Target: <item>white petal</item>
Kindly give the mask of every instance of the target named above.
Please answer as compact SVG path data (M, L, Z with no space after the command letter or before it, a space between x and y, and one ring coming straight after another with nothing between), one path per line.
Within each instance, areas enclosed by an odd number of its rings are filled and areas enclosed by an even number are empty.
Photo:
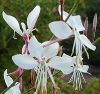
M79 67L78 70L82 72L87 73L87 72L89 68L89 66L87 65L81 65L80 69Z
M83 35L80 35L80 40L81 38L82 43L90 49L94 51L96 48L85 35L81 34Z
M27 18L27 23L28 29L32 30L35 25L35 24L40 13L40 6L37 5L29 14Z
M67 22L72 28L76 28L77 31L81 31L85 30L84 26L82 25L81 16L79 15L75 15L77 16L71 16L68 22Z
M82 26L81 16L79 15L73 16L71 15L67 21L66 23L74 29L75 27L77 31L83 31L85 29L83 25ZM63 12L63 18L65 21L68 16L70 14L64 11ZM61 14L61 5L59 5L58 9L60 16Z
M2 14L4 19L9 26L20 35L22 36L22 32L20 28L19 24L15 17L8 15L4 12Z
M13 94L13 88L11 88L4 94Z
M64 54L61 56L64 58L66 58L66 62L68 62L67 65L71 66L75 66L73 65L76 64L76 56L71 57L71 56Z
M61 57L57 56L53 58L48 62L47 66L48 64L48 66L61 71L65 74L68 74L72 72L73 70L73 66L72 68L73 64L71 62L64 57Z
M13 83L13 79L9 76L8 77L7 68L4 72L4 79L7 86L8 87Z
M62 69L63 74L67 75L73 72L73 67L67 67L66 69Z
M30 53L33 57L35 57L39 59L41 59L41 58L43 54L44 49L43 48L41 44L41 42L40 44L34 35L33 38L32 36L29 42L28 49Z
M20 83L16 82L16 84L13 88L13 94L21 94L19 86L20 86Z
M48 59L53 57L57 55L59 49L59 45L56 41L56 43L54 43L46 47L44 47L44 52L43 56L46 58L48 58ZM42 43L42 45L48 44L50 41L45 41L47 42Z
M12 56L12 59L15 64L23 69L32 69L38 66L38 64L36 60L29 55L22 54L24 55L19 54L17 55Z
M61 39L65 39L71 36L73 33L69 26L64 22L62 21L53 21L55 22L51 22L49 25L49 27L52 33L57 37Z
M67 18L69 14L67 12L63 11L63 20L67 20L65 19ZM59 5L58 10L58 11L61 16L61 5Z

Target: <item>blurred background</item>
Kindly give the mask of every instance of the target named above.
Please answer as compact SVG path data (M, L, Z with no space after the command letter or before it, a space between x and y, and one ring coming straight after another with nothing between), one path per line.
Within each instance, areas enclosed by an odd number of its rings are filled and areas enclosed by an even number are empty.
M16 34L17 39L15 41L13 38L13 31L6 23L3 19L2 14L3 10L4 11L8 14L12 15L12 16L16 17L19 22L19 23L24 22L26 23L27 16L30 11L37 5L40 5L41 7L41 12L35 27L40 31L38 32L33 32L34 36L35 34L36 36L40 42L42 42L51 38L52 34L49 29L48 24L53 21L59 20L60 18L57 9L58 9L59 1L60 0L0 0L0 92L6 88L5 83L3 77L3 73L5 69L8 69L9 73L10 72L14 71L17 67L12 61L12 55L14 55L18 53L21 53L21 49L23 45L23 42L18 34ZM60 88L61 88L57 94L96 94L100 94L99 89L100 91L100 43L99 39L100 35L100 0L81 0L80 4L79 5L75 10L73 14L74 15L78 14L82 16L82 21L84 22L86 17L88 17L89 25L88 33L88 37L91 41L92 35L93 37L92 28L93 18L95 13L97 13L98 17L97 31L96 36L98 39L95 44L97 48L95 52L88 50L90 54L90 58L88 61L87 59L85 55L84 54L85 59L85 63L90 65L90 67L89 72L93 75L86 76L87 78L88 83L84 85L84 89L81 89L83 90L79 92L74 90L72 87L72 85L67 84L66 79L66 77L60 81L55 77L59 86L60 83ZM64 47L64 52L68 54L70 54L72 45L72 40L65 40L61 45L65 46ZM69 12L73 5L76 0L65 0L65 11ZM50 89L48 94L51 94L50 91L51 93ZM26 76L30 74L26 73ZM29 78L27 76L25 80ZM27 81L26 86L28 83ZM30 92L29 94L31 94Z

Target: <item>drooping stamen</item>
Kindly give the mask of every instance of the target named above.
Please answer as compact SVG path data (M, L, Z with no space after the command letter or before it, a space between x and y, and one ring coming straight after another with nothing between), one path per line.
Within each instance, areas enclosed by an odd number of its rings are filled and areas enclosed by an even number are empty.
M17 39L15 34L17 33L14 31L13 38L13 39Z
M31 79L30 80L32 86L33 84L33 82L35 78L36 74L35 70L33 68L31 71Z

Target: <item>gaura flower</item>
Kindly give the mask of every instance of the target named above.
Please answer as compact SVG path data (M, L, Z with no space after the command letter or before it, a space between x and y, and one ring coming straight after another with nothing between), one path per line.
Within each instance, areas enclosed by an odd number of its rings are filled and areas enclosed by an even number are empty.
M80 34L80 31L84 31L85 28L83 27L80 15L73 16L71 15L67 21L68 22L59 21L55 21L50 23L49 26L50 29L53 34L57 37L61 39L65 39L71 36L72 35L76 36L75 37L73 48L72 54L73 52L74 54L75 45L76 47L76 54L77 56L77 52L81 51L82 53L82 46L84 48L87 53L85 46L94 51L96 48L89 40L84 34ZM69 14L67 12L63 11L63 19L66 20L66 18L67 18ZM59 12L61 15L60 7L59 5ZM79 47L79 51L78 49Z
M80 31L84 31L84 27L83 27L80 15L72 16L72 14L66 22L66 19L67 18L69 14L67 12L63 11L63 18L65 21L65 22L61 21L55 21L50 23L49 26L50 29L53 34L57 37L61 39L66 39L68 38L72 35L76 36L75 37L73 46L72 51L72 55L73 55L75 49L76 58L75 69L74 67L75 71L74 70L73 74L77 75L79 75L79 73L77 74L77 73L76 69L77 70L79 71L80 68L84 68L81 66L85 66L83 64L82 57L83 47L89 59L89 55L86 49L86 47L94 51L96 48L84 34L80 34ZM72 78L76 81L72 81L76 84L76 86L75 86L77 90L77 86L78 87L79 89L83 86L78 85L80 86L78 86L77 85L78 82L78 84L81 83L81 81L79 82L76 78L78 77L76 76L72 76ZM81 71L80 74L79 79L81 79L81 75L82 77L81 73ZM59 7L59 12L61 16L61 12ZM75 77L75 79L73 78ZM76 67L77 66L79 67Z
M65 54L64 53L62 57L65 57L67 59L65 60L67 64L72 64L71 67L73 68L70 68L69 73L72 73L72 75L69 81L69 83L72 82L73 83L73 87L75 87L75 90L79 90L82 89L82 81L81 83L82 79L86 84L86 81L82 73L88 73L89 66L88 65L84 65L80 63L80 62L84 59L80 58L83 59L81 61L79 57L75 56L72 57ZM70 59L70 61L67 60Z
M29 14L27 18L27 27L28 27L27 29L25 23L22 22L21 25L22 29L21 31L20 26L16 18L7 14L3 11L2 15L3 13L3 17L7 24L16 32L20 35L22 36L26 35L29 36L29 34L33 31L35 30L33 29L37 20L38 17L40 13L40 6L37 5Z
M57 56L56 56L58 52L59 48L59 44L57 43L52 44L46 47L44 47L42 46L49 42L50 41L47 41L43 43L38 42L36 38L35 37L34 35L30 40L29 43L28 48L30 55L20 54L13 56L12 59L16 65L24 69L33 69L35 70L37 74L36 83L36 91L35 93L37 94L40 90L41 94L46 94L47 92L47 87L46 89L47 84L47 80L48 76L49 76L54 86L56 86L55 82L52 75L50 67L51 68L52 68L62 71L65 75L65 71L67 74L66 70L68 70L67 67L68 64L65 62L63 62L63 58L60 63L59 61L61 57ZM56 60L57 59L59 60Z
M22 54L29 54L28 49L28 47L29 37L33 30L34 31L35 30L34 27L38 17L40 13L40 6L37 5L29 14L27 18L27 25L26 27L25 23L22 22L21 24L21 28L20 29L20 25L15 17L9 15L4 12L2 13L3 17L6 22L14 31L14 39L15 37L15 32L16 32L21 36L22 36L23 39L25 43L23 47L22 48ZM20 75L23 71L23 69L19 68L17 68L17 70L9 74L14 75L19 74ZM20 79L20 88L22 88L22 77L20 77L19 81ZM26 28L27 27L29 28Z
M20 83L16 82L15 85L10 88L5 94L21 94L19 86L20 86ZM4 79L7 86L8 87L13 83L13 79L8 75L7 70L7 68L4 72Z

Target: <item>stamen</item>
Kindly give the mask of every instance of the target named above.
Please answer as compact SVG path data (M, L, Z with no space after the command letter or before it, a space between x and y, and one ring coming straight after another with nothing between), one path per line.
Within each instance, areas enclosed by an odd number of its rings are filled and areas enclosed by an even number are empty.
M13 39L17 39L15 34L16 32L14 30Z
M87 51L85 46L83 45L85 51L88 59L89 59L89 53Z

